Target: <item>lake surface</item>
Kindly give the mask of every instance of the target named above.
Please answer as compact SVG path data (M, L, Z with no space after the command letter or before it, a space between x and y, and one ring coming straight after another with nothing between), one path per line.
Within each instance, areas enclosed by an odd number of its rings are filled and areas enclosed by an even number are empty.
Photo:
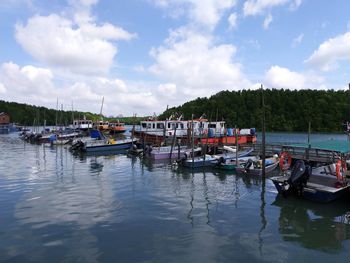
M212 170L194 172L177 169L166 163L153 163L125 155L93 156L73 156L66 147L49 147L29 144L20 140L17 134L0 135L0 262L294 262L348 262L350 255L350 198L331 204L319 204L291 198L285 199L279 197L271 181ZM308 139L306 134L272 133L267 135L267 141L304 142ZM311 140L318 140L330 138L346 139L345 135L313 134Z

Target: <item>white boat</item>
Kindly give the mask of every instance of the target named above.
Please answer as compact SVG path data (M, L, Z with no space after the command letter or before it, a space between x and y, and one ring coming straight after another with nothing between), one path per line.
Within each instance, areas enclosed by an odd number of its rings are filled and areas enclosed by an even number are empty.
M183 161L182 163L184 167L191 168L197 168L214 166L217 162L218 161L217 158L210 155L203 155L205 156L200 156L192 158L191 157L184 160Z
M84 143L82 140L78 149L85 152L96 152L113 151L117 150L130 149L135 142L136 144L137 140L135 139L127 139L119 140L110 139L106 140L97 140L85 141Z
M85 119L78 119L74 120L72 125L70 125L70 128L81 130L88 130L93 128L93 122L92 120L88 120L84 118Z
M191 120L182 120L182 116L175 120L171 117L167 120L160 120L152 119L140 122L140 130L135 130L135 134L138 135L145 134L149 136L156 136L161 137L165 135L167 137L171 137L175 135L177 137L186 137L193 126L194 136L198 137L201 136L203 137L209 135L213 137L219 135L223 135L225 131L225 122L223 121L210 122L206 119L201 117L202 118Z
M250 175L261 176L263 171L262 168L262 160L254 161L252 159L248 159L248 161L244 163L239 163L239 165L237 165L235 169L238 174L245 174ZM265 161L265 175L269 174L275 170L279 164L279 159L277 155L270 158L266 158Z
M168 159L172 159L181 158L185 157L185 154L187 150L187 146L179 146L181 147L175 146L174 147L168 146L162 146L160 147L149 147L145 152L145 156L150 158L151 159L155 160Z

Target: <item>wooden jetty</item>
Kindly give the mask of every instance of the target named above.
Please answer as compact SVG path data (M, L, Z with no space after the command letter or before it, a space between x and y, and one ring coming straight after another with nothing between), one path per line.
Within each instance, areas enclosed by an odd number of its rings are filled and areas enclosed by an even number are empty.
M278 154L284 151L286 151L291 154L292 158L307 161L313 162L328 163L333 163L337 161L340 157L340 153L339 149L346 146L345 144L350 143L346 141L342 141L332 140L330 141L317 142L309 144L303 144L281 143L271 143L265 145L265 151L267 156L271 156L277 153ZM262 143L256 143L243 146L248 148L253 148L252 155L261 155L262 151ZM345 156L346 160L350 158L350 153L349 156ZM332 147L329 147L331 143Z

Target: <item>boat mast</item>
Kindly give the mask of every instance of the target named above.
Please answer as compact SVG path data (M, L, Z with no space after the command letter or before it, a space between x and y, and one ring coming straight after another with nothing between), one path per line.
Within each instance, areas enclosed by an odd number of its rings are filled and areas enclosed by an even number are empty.
M73 103L73 99L72 102L72 116L73 128L75 131L75 125L74 118L74 114Z
M194 166L194 122L193 120L194 116L192 113L192 117L191 124L192 124L191 126L192 130L191 128L192 134L191 134L192 136L192 169Z
M100 117L103 122L103 117L102 113L104 101L104 97L103 95L102 102L100 112Z
M56 111L55 126L55 130L57 130L58 122L58 99L57 97L56 107Z

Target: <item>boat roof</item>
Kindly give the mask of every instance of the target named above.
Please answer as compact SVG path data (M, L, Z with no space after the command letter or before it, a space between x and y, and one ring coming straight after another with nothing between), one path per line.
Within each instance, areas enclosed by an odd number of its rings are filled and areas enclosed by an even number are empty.
M342 153L350 153L350 141L340 140L326 140L328 141L323 141L313 142L309 144L296 144L284 145L284 147L292 147L305 148L309 148L330 151Z

